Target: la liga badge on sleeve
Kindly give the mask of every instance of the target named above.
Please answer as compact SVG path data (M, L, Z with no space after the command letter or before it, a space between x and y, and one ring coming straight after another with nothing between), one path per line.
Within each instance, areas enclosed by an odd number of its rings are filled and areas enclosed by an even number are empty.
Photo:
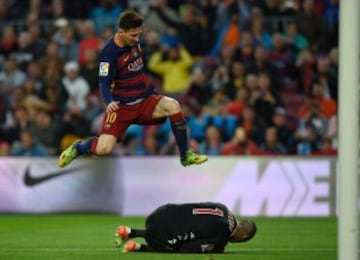
M107 76L109 72L109 63L107 62L100 62L99 69L99 75L102 76Z

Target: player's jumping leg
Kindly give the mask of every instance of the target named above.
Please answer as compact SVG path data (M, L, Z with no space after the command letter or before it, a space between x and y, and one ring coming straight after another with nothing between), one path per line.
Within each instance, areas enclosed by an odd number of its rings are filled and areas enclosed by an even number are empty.
M92 150L93 151L95 151L98 138L96 137L92 137L88 139L83 141L78 140L74 142L62 152L58 159L58 166L62 168L67 166L68 165L76 158L80 155L87 154L93 154Z
M174 135L178 146L179 148L181 159L181 163L183 166L187 166L195 164L200 164L205 162L208 160L208 156L204 155L200 155L194 152L188 148L188 141L186 121L183 116L182 112L180 112L171 116L170 115L171 127Z
M207 161L208 160L208 156L204 155L201 155L197 154L191 150L187 150L184 157L181 158L181 164L186 167L187 166L194 164L201 164Z

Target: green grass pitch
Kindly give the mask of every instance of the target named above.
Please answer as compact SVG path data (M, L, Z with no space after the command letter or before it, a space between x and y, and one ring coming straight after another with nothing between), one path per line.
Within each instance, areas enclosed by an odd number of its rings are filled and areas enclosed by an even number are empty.
M241 244L229 244L224 254L214 254L210 255L143 253L122 253L119 249L114 247L113 235L118 224L123 224L139 228L143 227L144 218L136 217L123 217L112 215L90 214L60 214L56 215L0 215L0 259L96 259L147 259L151 260L174 259L184 260L191 259L214 260L229 259L238 260L254 259L258 260L267 259L281 260L304 259L329 260L337 258L337 224L336 218L251 218L257 223L258 232L252 241Z

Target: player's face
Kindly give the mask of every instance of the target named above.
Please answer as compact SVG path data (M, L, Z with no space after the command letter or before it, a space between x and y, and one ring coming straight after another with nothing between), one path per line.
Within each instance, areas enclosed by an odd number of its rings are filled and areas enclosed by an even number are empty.
M125 46L132 46L137 44L140 40L140 38L142 34L142 27L136 27L138 28L133 28L125 31L125 30L120 29L119 32L120 37L122 42Z

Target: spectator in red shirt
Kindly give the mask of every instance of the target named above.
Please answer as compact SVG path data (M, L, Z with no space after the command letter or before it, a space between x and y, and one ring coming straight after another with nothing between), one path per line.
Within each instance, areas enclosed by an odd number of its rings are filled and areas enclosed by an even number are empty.
M322 156L320 155L326 156L337 155L337 149L332 146L332 142L331 138L324 138L322 142L322 146L321 147L318 151L315 151L311 154Z
M255 143L251 140L250 141L247 137L246 131L242 127L238 127L235 132L234 137L223 145L221 152L222 155L255 155L260 154L260 152L257 147Z
M88 49L92 49L98 51L99 51L101 43L101 39L95 33L94 23L91 21L86 21L84 22L79 24L80 28L79 29L82 36L82 39L79 44L79 62L80 66L84 65L85 63L85 54Z

